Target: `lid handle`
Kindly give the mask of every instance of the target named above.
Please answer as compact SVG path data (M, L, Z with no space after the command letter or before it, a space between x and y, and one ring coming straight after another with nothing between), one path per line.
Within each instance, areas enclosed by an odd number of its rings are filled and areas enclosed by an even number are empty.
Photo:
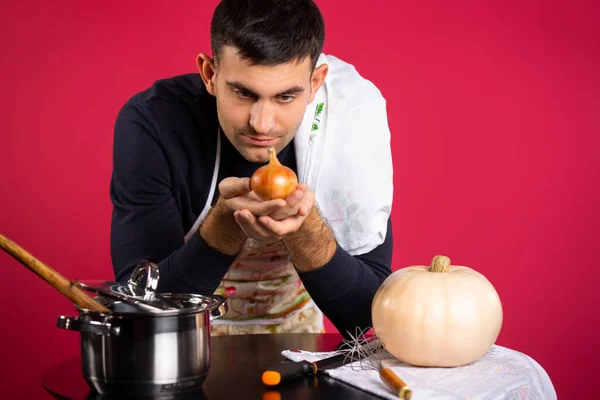
M159 269L157 265L146 260L143 260L137 265L128 281L128 284L132 292L142 294L145 300L153 300L158 286L159 278Z
M143 301L153 306L164 310L173 309L179 309L183 307L160 295L157 291L159 279L159 266L147 260L142 260L135 268L127 283L130 291L136 296L142 297Z

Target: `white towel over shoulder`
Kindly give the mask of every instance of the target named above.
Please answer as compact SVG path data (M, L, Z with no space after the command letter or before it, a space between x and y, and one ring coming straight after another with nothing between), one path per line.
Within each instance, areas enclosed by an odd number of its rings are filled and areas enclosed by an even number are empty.
M317 206L330 225L340 246L353 255L368 253L383 242L387 232L387 222L391 212L393 193L393 172L390 142L390 132L387 119L386 102L376 86L359 75L353 66L332 56L323 54L319 57L317 65L328 64L329 70L325 81L307 110L294 142L298 168L298 181L306 183L315 193Z

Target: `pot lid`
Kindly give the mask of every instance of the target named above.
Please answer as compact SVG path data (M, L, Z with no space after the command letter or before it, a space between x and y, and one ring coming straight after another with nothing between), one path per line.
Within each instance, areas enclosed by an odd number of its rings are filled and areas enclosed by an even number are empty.
M158 285L159 277L159 269L157 265L147 261L142 261L137 265L128 281L124 284L116 282L96 280L75 280L73 283L85 290L104 296L119 300L135 307L141 311L152 312L158 312L168 310L178 310L192 308L204 308L209 309L213 308L211 301L216 301L211 297L203 296L192 294L179 294L176 296L156 293ZM214 307L220 306L215 303Z

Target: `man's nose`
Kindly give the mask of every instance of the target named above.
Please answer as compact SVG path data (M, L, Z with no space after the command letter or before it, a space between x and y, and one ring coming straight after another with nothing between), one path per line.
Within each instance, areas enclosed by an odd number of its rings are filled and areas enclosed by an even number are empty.
M258 134L266 135L273 129L275 124L274 111L272 106L266 102L259 101L253 104L250 115L250 124Z

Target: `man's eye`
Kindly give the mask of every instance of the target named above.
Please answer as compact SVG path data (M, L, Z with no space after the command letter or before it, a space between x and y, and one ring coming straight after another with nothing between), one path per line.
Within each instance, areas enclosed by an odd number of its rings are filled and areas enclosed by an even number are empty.
M296 97L289 95L284 95L279 97L279 101L285 103L291 102Z
M246 99L251 97L251 93L247 91L238 89L235 89L235 92L237 96L243 99Z

